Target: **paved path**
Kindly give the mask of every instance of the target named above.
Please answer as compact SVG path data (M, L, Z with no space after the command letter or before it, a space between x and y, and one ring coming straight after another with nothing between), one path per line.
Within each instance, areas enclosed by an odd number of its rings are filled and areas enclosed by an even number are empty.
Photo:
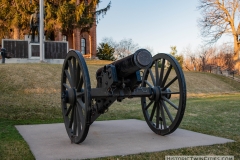
M29 145L32 152L37 160L66 159L81 159L102 157L120 155L137 154L143 152L152 152L188 147L209 145L226 143L229 142L233 142L233 140L207 135L186 130L178 129L172 134L165 136L160 136L153 133L147 125L145 121L130 119L132 120L95 121L91 126L88 135L84 142L80 144L71 144L67 134L63 123L34 125L18 125L16 127L20 133Z

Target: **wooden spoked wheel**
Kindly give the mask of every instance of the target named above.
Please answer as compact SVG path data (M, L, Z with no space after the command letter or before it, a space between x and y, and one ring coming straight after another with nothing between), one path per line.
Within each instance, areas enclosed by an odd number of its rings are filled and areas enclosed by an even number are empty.
M152 66L144 71L142 81L142 87L151 87L153 95L149 97L141 97L142 110L146 121L151 130L157 134L162 135L166 135L171 133L177 129L183 117L185 109L186 103L186 87L184 75L182 70L179 64L174 57L168 54L160 53L153 57L153 62Z
M84 141L88 133L89 128L91 99L90 90L91 92L91 87L89 75L87 66L83 57L81 53L73 50L68 53L63 65L61 81L61 96L62 112L64 120L65 126L67 132L69 137L73 143L80 143Z

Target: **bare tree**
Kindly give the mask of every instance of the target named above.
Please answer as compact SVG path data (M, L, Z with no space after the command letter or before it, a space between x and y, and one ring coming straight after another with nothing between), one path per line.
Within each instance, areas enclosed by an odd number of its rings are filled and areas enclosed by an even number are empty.
M154 50L153 48L149 46L145 46L144 49L148 50L153 56Z
M207 68L205 68L211 64L211 59L213 59L215 54L216 54L216 48L214 47L202 47L204 46L200 47L202 49L199 52L199 60L200 60L199 62L200 68L202 71L206 71Z
M139 49L139 48L138 44L135 44L132 39L124 39L119 42L114 41L112 38L104 37L102 41L104 43L106 43L115 49L115 53L114 54L116 58L122 58L127 56L133 53L138 49Z
M200 61L196 54L192 54L191 56L190 54L190 60L194 67L194 71L200 71Z
M232 54L227 53L227 55L226 53L224 57L225 63L225 65L227 69L231 71L234 70L234 63Z
M101 43L106 43L112 47L115 48L117 48L118 45L116 41L114 41L112 37L105 37L103 38Z
M139 48L138 45L139 44L135 44L132 39L125 39L121 40L118 44L118 47L116 49L116 53L119 54L123 55L125 57L133 53Z
M238 42L238 38L236 26L239 22L240 10L240 1L238 0L199 0L200 5L198 7L202 12L202 19L199 19L199 25L201 29L201 33L204 38L209 37L208 42L210 43L214 43L220 39L221 38L223 34L230 34L233 36L234 46L234 60L237 60L239 56L238 53L240 46Z
M185 55L183 65L188 71L193 71L196 66L194 64L192 60L192 55L194 55L193 53L190 45L187 45L189 46L185 47L181 53L183 55Z
M234 68L233 53L232 45L226 44L222 44L224 45L219 46L219 49L217 55L216 54L217 65L221 67L222 68L230 70L233 70Z

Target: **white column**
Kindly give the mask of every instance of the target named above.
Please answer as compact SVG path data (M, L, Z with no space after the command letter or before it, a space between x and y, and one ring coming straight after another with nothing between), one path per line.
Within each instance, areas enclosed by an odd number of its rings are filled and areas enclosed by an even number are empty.
M44 61L44 56L45 58L44 53L44 44L43 40L44 32L44 14L43 12L44 0L40 0L39 4L40 8L40 18L39 16L40 20L39 18L40 22L39 26L40 28L39 27L40 31L39 35L40 43L40 47L39 45L40 49L40 62Z

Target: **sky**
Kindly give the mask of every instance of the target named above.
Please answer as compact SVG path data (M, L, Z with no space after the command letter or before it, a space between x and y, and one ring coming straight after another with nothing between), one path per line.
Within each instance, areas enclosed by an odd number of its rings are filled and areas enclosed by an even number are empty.
M111 8L103 18L101 16L99 22L97 25L97 44L101 43L104 37L112 38L114 41L118 42L124 39L132 39L134 43L138 44L140 48L151 48L153 51L153 55L157 53L168 53L171 51L170 46L176 46L178 53L183 53L184 49L188 47L194 50L201 46L203 43L197 21L201 16L200 11L196 9L199 3L198 0L111 0ZM110 0L102 0L98 8L99 9L106 7ZM225 38L226 39L220 39L220 42L225 42L230 40Z

